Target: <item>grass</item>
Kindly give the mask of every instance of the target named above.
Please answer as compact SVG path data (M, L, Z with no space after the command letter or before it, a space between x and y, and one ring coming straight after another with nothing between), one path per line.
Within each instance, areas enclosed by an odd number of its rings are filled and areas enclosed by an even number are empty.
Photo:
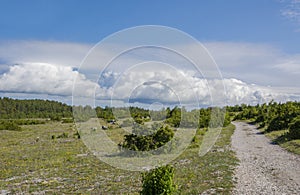
M116 169L107 164L103 163L91 154L81 140L76 138L73 124L56 122L47 122L46 124L30 125L22 126L22 131L10 131L4 130L0 131L0 189L13 194L42 193L51 194L138 194L141 189L141 173ZM232 179L233 175L233 169L237 162L233 152L230 149L230 137L234 130L234 126L230 125L222 131L221 135L213 149L203 157L198 156L199 148L195 146L200 143L204 134L204 130L198 131L195 144L187 149L181 156L172 163L175 168L175 181L178 187L177 194L198 194L204 192L212 192L224 194L229 194L234 184ZM115 142L119 142L125 133L122 129L116 128L106 130L107 133ZM57 137L65 133L66 137L52 139L53 134Z
M260 127L257 128L260 130L261 134L262 133L271 140L273 144L277 144L288 151L292 153L300 155L300 139L292 140L289 138L288 133L290 131L286 130L281 130L266 132L267 127L258 128ZM250 124L254 125L256 124L251 121L245 121L245 120L242 122L246 122Z
M57 122L53 122L43 125L26 126L21 132L9 131L1 131L0 136L1 140L0 145L1 150L0 159L0 190L9 190L12 194L19 193L27 193L42 192L48 194L62 193L73 194L86 194L90 193L105 194L133 193L140 190L140 174L136 172L132 172L115 169L99 160L89 153L82 141L77 139L72 136L75 132L72 124L62 124ZM65 132L70 136L66 138L52 140L51 135L59 135ZM37 137L39 137L39 141L35 142Z
M199 194L205 192L209 193L222 194L229 194L234 186L233 179L233 171L238 161L234 153L230 148L231 136L235 128L232 124L222 130L219 138L214 146L210 152L205 155L201 157L198 156L199 148L192 146L177 159L173 164L175 168L175 181L178 186L178 190L177 194ZM204 134L203 130L197 132L197 139L202 140Z
M278 144L279 145L283 148L293 153L298 154L300 155L300 139L292 140L287 136L288 130L281 130L279 131L265 132L265 135L270 138L273 142L274 144Z

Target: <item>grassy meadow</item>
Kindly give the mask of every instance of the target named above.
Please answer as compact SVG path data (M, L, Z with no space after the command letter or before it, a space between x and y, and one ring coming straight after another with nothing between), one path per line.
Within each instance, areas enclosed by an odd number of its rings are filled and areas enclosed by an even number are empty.
M17 131L1 130L0 135L1 140L0 145L1 150L0 155L0 192L15 194L33 194L37 193L50 194L139 194L142 185L141 180L141 172L127 171L118 169L102 162L90 153L90 152L78 136L72 123L66 123L49 121L44 124L28 125L22 125L21 130ZM199 146L205 133L204 129L198 130L193 142L190 147L175 160L171 163L175 169L175 183L177 186L177 190L176 194L197 194L204 193L229 194L234 185L233 176L233 170L237 160L230 148L230 138L234 130L234 126L230 125L224 128L217 142L210 152L202 157L198 157ZM115 126L105 131L108 136L117 143L122 140L123 136L126 132L122 129Z

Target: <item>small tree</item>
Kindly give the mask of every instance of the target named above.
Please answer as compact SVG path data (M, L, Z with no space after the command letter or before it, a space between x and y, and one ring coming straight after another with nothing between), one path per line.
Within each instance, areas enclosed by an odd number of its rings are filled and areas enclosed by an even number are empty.
M173 182L174 172L174 168L169 165L165 165L167 166L162 166L151 170L145 173L143 173L142 178L143 185L142 188L141 195L169 195L174 193L176 189L176 187Z

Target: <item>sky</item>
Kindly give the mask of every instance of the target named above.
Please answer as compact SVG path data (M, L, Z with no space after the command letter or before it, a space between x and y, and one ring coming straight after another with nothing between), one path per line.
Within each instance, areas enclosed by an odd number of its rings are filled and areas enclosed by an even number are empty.
M300 100L300 0L253 0L249 1L233 0L224 1L218 0L189 1L168 0L139 1L135 0L125 1L110 1L42 0L0 0L0 95L16 98L37 98L52 99L69 103L74 102L74 77L78 86L75 86L77 96L84 99L81 103L87 103L95 96L99 104L104 105L112 102L116 105L123 105L129 102L133 104L141 105L154 103L173 104L180 102L190 105L195 105L195 95L197 100L197 105L205 106L224 103L229 104L247 103L252 104L265 102L274 99L278 101ZM87 55L94 46L103 46L103 41L113 41L114 35L122 35L122 30L142 25L157 25L170 27L174 30L179 29L178 34L187 33L204 46L212 59L212 67L216 63L215 71L219 71L219 78L211 78L197 73L187 61L166 50L149 48L126 53L107 68L90 66L113 55L107 44L98 56L104 57L95 59ZM158 34L160 42L169 41L167 46L171 47L176 42L178 50L196 56L199 51L193 45L183 41L184 37L180 41ZM131 43L114 43L113 48L126 49ZM136 67L129 66L144 61L159 61L163 63L145 63ZM218 87L224 87L224 99L219 100ZM139 34L130 37L130 41L137 41ZM99 68L105 70L100 74ZM167 62L173 66L165 65Z

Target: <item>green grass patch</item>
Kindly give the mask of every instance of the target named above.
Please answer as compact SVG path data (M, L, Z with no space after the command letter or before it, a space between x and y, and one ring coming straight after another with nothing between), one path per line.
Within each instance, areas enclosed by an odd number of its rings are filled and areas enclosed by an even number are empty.
M76 132L72 123L64 123L51 121L44 124L30 125L26 125L22 126L22 131L0 131L0 191L5 190L13 194L31 194L35 193L56 194L139 194L142 186L142 180L141 173L117 169L107 164L102 162L91 154L82 141L75 136ZM233 175L233 169L237 162L233 152L230 149L230 138L234 130L234 126L230 125L223 130L215 146L205 156L199 157L198 154L199 148L194 146L189 148L177 159L171 163L175 167L174 181L178 187L177 194L199 194L203 192L212 192L224 194L230 194L234 184L232 179ZM106 131L110 138L118 144L126 132L120 128L114 127ZM198 146L201 143L204 133L200 131L195 139ZM69 135L67 136L62 136L58 139L52 139L53 134L56 138L60 135Z
M185 151L173 164L175 169L175 182L178 186L177 194L200 194L204 192L208 193L221 194L230 194L230 193L234 186L233 177L233 170L237 164L238 160L235 156L234 152L230 149L231 137L234 131L235 126L231 124L229 126L224 128L219 137L219 138L213 148L205 155L201 157L198 156L199 148L194 146ZM196 134L196 139L202 140L204 134L201 130ZM197 140L195 143L199 143Z
M300 139L292 140L289 138L288 133L290 131L286 130L280 130L278 131L274 131L266 133L265 134L266 136L272 140L274 144L278 144L279 145L283 148L293 153L298 154L300 155Z

